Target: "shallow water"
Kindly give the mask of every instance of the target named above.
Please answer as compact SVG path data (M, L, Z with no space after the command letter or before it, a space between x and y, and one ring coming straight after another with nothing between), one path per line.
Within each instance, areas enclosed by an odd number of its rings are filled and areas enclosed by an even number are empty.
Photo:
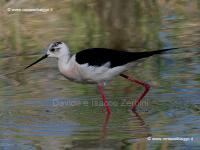
M200 149L200 103L199 99L200 93L200 67L199 46L200 4L199 0L173 1L166 2L161 0L152 2L129 0L125 3L118 1L102 1L92 0L83 2L79 1L62 0L58 3L54 2L41 1L37 3L23 0L17 2L5 1L0 2L1 13L0 32L0 149L71 149L135 149L139 150L148 149ZM139 86L134 85L119 77L106 84L105 90L112 109L112 115L106 115L102 106L102 101L97 89L96 85L84 85L71 82L62 77L57 70L57 63L55 59L48 59L26 71L13 74L6 74L19 70L32 62L42 55L44 48L51 42L57 40L66 41L74 53L81 49L91 47L104 47L134 51L152 50L162 48L188 46L161 56L156 56L146 59L127 73L147 82L151 85L151 90L139 107L137 112L131 112L130 108L135 98L144 90ZM45 13L7 12L7 8L17 8L15 7L30 8L40 7L45 8L53 8L53 11ZM170 140L162 138L176 138L176 137L188 139Z

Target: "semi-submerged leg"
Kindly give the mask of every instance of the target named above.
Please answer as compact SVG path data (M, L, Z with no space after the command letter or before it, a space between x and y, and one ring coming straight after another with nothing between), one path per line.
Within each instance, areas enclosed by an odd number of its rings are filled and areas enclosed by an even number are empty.
M120 74L120 76L125 78L132 82L142 85L145 89L143 93L138 97L136 101L132 106L132 111L135 111L137 106L138 106L138 105L148 92L150 89L150 85L142 81L137 80L131 77L124 74Z
M107 113L111 113L111 109L110 108L107 100L105 94L104 95L103 85L99 83L98 86L99 91L101 95L104 102L105 108L106 106Z

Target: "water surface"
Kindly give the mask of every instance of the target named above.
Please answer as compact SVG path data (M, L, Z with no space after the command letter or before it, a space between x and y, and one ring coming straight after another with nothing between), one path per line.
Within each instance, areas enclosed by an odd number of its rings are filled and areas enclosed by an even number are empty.
M199 99L200 93L200 67L199 46L200 4L199 0L171 1L160 0L149 2L145 1L127 0L126 3L121 1L100 1L94 0L80 1L62 0L58 2L44 0L36 2L23 0L16 1L1 1L0 44L0 149L54 149L142 149L199 149L200 143L200 103ZM62 77L58 72L56 59L48 59L24 72L6 75L24 67L42 55L44 49L50 42L59 40L67 42L72 52L77 52L81 49L92 47L103 47L133 51L145 51L163 48L188 46L184 48L170 52L164 55L151 57L139 64L127 73L139 79L144 80L152 86L151 91L140 106L137 112L131 112L130 108L136 97L143 91L142 87L133 84L119 77L115 78L112 82L106 84L105 88L112 110L112 115L107 115L102 109L103 104L96 85L84 85L71 82ZM53 11L44 13L40 12L31 13L23 12L7 12L7 8L53 8ZM176 141L158 140L162 138L176 138L174 137L190 138L190 141L180 140ZM150 137L158 139L151 140Z

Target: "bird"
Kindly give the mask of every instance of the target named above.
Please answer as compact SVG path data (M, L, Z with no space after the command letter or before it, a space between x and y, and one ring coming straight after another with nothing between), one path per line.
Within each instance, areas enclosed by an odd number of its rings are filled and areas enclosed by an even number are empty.
M103 89L105 82L112 80L115 76L120 76L132 82L140 85L144 87L144 91L136 100L131 107L132 111L136 111L136 108L138 105L149 91L151 85L143 81L138 80L132 77L125 74L126 71L134 67L138 61L151 56L159 54L162 54L167 51L172 50L178 48L168 48L151 51L135 52L131 52L122 50L118 50L106 48L90 48L82 50L74 54L71 53L69 48L65 42L56 41L52 43L47 47L44 55L40 58L23 69L27 70L29 68L39 62L48 57L53 57L58 59L58 68L61 74L66 78L72 81L85 84L96 84L101 95L106 109L109 114L111 113L111 110Z

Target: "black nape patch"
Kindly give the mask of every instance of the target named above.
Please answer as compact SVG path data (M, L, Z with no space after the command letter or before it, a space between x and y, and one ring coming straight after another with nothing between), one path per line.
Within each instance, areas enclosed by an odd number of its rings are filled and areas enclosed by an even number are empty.
M55 47L63 43L59 41L58 42L54 42L52 46L53 47Z

